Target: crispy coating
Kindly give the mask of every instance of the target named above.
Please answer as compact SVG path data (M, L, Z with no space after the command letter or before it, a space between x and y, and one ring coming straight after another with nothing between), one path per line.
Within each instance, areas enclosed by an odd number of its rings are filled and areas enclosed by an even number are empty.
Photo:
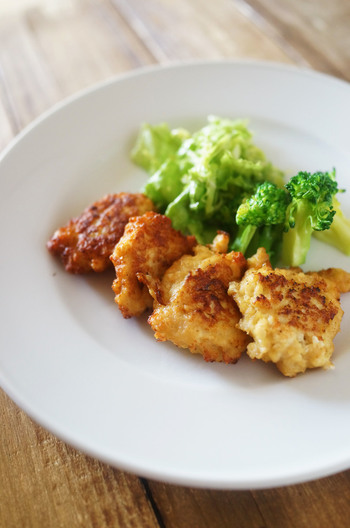
M307 272L307 274L312 276L316 274L320 277L333 282L340 293L346 293L350 291L350 274L344 270L339 268L328 268L328 269L317 271L319 272Z
M213 361L229 363L235 363L239 358L250 340L246 333L236 327L240 317L236 303L227 294L228 284L233 280L239 280L242 276L246 267L246 261L242 254L233 252L226 254L216 253L208 247L198 245L194 249L194 255L185 255L175 262L165 273L162 281L156 280L149 276L143 276L142 280L147 284L155 301L154 310L148 321L155 333L156 339L160 341L170 340L179 347L187 348L193 353L201 354L206 361Z
M247 346L247 353L253 359L261 359L266 362L273 362L285 376L293 377L309 368L322 367L326 369L332 366L331 357L334 350L333 339L339 330L343 312L340 305L340 292L334 282L315 272L307 274L298 269L272 269L265 252L262 248L255 257L248 260L248 269L242 280L230 283L229 292L236 301L243 316L239 324L240 328L249 334L255 340Z
M221 230L219 230L211 245L209 245L210 249L217 253L228 253L229 237L230 239L229 234Z
M147 212L143 216L132 218L127 225L123 235L114 250L111 259L115 267L116 277L112 286L115 296L115 300L125 318L139 315L152 306L153 302L152 298L144 284L138 280L139 274L149 275L155 278L161 278L168 267L176 260L186 253L191 253L196 241L193 236L185 236L173 228L169 217L152 212Z
M122 192L117 194L108 194L88 207L77 217L70 220L65 226L58 229L47 243L47 247L52 254L60 256L67 272L78 274L86 273L90 271L101 272L111 265L110 257L116 244L122 235L125 227L130 218L154 209L154 205L151 200L141 193L126 193Z

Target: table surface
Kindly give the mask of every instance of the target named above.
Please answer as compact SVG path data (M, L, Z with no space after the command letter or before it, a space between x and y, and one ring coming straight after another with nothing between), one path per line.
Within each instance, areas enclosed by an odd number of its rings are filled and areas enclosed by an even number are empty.
M152 64L197 59L244 58L275 61L311 68L350 81L350 0L214 0L12 0L0 0L0 150L4 148L19 131L55 103L85 87L123 72ZM118 470L89 457L65 444L36 424L10 400L4 392L0 391L0 528L82 527L86 528L123 527L167 528L190 527L231 528L348 527L350 516L350 471L307 483L267 490L226 491L195 489L148 480Z

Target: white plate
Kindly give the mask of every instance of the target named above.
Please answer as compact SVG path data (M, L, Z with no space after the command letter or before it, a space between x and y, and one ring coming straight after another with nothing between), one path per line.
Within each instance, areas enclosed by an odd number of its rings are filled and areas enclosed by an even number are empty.
M349 350L350 296L343 295L344 315L341 332L337 337L333 371L311 371L294 379L283 378L274 367L243 358L235 365L206 364L201 358L168 344L156 343L145 319L123 320L113 300L112 274L76 278L64 272L61 264L47 253L45 243L55 229L106 192L138 190L146 176L129 161L128 154L141 122L167 121L172 126L201 126L208 114L249 118L256 142L289 175L298 170L326 170L336 166L340 185L350 188L350 85L323 75L276 64L244 62L192 63L137 71L92 89L53 109L22 133L1 158L0 230L1 242L0 280L1 302L0 383L10 396L38 422L69 443L102 460L139 475L181 484L219 488L254 488L282 485L319 477L350 467L350 355ZM350 259L314 241L306 268L337 266L350 270ZM343 209L350 216L349 195L344 194Z

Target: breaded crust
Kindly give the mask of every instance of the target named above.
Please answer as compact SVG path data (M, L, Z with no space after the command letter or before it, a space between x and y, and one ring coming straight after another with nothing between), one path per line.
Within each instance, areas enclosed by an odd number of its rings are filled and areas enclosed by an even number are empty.
M176 260L186 253L191 253L196 241L193 236L185 236L173 228L169 217L152 212L148 212L141 216L132 218L126 226L124 233L114 250L111 259L115 267L116 277L112 286L115 296L115 300L125 318L139 315L153 305L153 300L146 287L138 279L139 274L149 275L157 279L162 277L167 268Z
M195 256L184 256L175 262L165 273L162 281L155 281L150 277L144 276L143 280L148 286L155 300L154 310L148 321L155 333L156 339L160 341L170 340L179 347L187 348L193 353L201 354L206 361L213 361L229 363L235 363L239 358L250 340L247 334L237 327L240 318L240 314L236 304L227 294L228 284L233 280L239 280L242 276L246 267L246 261L241 253L216 254L208 248L203 246L197 246L194 250Z
M346 293L350 291L350 274L344 270L339 268L328 268L328 269L317 271L319 272L307 272L307 275L313 275L317 274L317 276L325 279L332 282L336 287L340 293Z
M255 340L248 345L247 352L252 359L261 359L266 362L272 361L284 375L292 377L308 368L322 367L327 368L332 367L331 358L334 348L333 339L339 330L343 312L340 305L340 294L334 282L326 279L316 273L308 274L296 269L273 269L266 260L261 267L254 267L254 261L241 281L230 283L229 292L237 303L242 315L239 326Z
M125 227L130 218L154 209L154 205L151 200L141 193L127 193L123 192L116 194L108 194L88 207L78 216L72 219L64 226L57 230L48 242L47 247L52 254L57 255L61 258L66 270L71 273L80 274L92 271L101 272L111 265L110 257L116 244L122 235Z

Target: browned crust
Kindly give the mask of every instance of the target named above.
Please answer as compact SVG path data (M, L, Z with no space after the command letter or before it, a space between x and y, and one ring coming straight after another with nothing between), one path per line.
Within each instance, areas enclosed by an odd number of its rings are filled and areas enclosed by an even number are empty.
M307 285L290 277L288 279L282 274L282 270L278 270L281 272L272 272L267 274L257 273L258 281L262 284L264 288L268 288L270 300L261 294L255 298L254 303L260 309L266 311L274 307L280 316L286 316L289 325L294 327L312 332L316 334L321 338L321 334L320 329L325 328L334 318L338 312L338 307L328 300L322 291L326 291L328 286L325 280L318 279L316 283ZM300 273L298 278L302 278L302 273Z
M206 254L198 245L195 257L183 257L175 263L166 273L162 281L151 282L148 277L144 278L155 300L155 308L148 321L155 333L155 338L160 341L170 340L176 345L183 348L187 348L193 353L200 354L208 362L214 362L236 363L250 341L250 337L237 327L240 317L240 313L236 304L227 292L230 281L240 279L246 268L246 261L243 255L239 253L219 254L207 250L207 256L203 261L198 260L199 255ZM175 278L175 283L170 282L170 277ZM188 269L192 261L194 268Z
M101 272L111 265L109 257L124 231L125 226L130 218L141 214L154 208L153 202L141 193L123 193L108 194L88 207L78 216L72 219L64 226L58 229L47 243L47 248L51 253L60 257L66 270L71 273L79 274L91 271Z
M171 264L185 254L191 253L193 247L197 244L194 236L185 236L180 232L174 229L170 219L163 215L150 211L141 216L131 218L125 229L124 234L116 246L110 258L115 267L116 277L112 286L115 296L115 301L121 310L123 317L128 318L139 315L148 308L152 307L153 300L142 280L143 275L148 275L155 279L161 278Z

